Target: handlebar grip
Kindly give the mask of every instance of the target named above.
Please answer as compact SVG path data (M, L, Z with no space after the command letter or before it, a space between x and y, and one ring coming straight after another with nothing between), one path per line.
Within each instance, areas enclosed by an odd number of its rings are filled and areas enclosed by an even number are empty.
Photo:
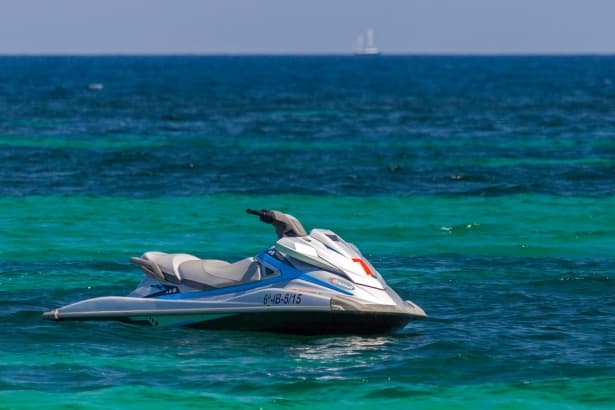
M273 213L269 210L263 209L260 211L248 208L246 211L247 213L255 215L258 215L261 221L267 223L271 223L275 220L274 219Z

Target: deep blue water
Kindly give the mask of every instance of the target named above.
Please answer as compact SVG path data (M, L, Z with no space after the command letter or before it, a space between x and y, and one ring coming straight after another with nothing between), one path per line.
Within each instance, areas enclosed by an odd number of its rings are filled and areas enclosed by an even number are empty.
M3 146L0 163L4 180L0 192L9 195L72 193L131 196L182 195L226 192L257 193L264 184L277 192L316 194L490 194L537 192L558 195L610 195L613 191L613 174L615 115L615 57L386 57L375 59L356 59L345 57L59 57L0 58L0 130ZM93 82L105 85L102 91L87 88Z

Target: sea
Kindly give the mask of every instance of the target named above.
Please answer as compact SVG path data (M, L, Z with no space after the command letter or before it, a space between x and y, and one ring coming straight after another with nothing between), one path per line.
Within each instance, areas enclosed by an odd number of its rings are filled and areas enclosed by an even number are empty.
M615 56L606 56L6 56L0 58L0 409L537 409L615 409ZM392 334L303 336L268 333L147 327L111 322L47 322L41 312L89 297L129 294L143 275L128 259L150 250L191 253L200 257L235 261L270 247L276 238L272 229L244 212L247 207L282 210L298 217L307 228L328 228L358 246L400 296L419 304L429 316Z

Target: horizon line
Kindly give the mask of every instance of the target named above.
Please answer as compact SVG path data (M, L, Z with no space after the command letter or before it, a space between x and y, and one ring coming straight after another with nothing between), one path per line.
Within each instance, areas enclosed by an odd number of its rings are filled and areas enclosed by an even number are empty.
M382 51L380 55L372 56L356 55L351 52L238 52L114 52L28 52L19 53L0 52L0 57L287 57L354 57L364 59L376 59L389 56L394 57L570 57L615 56L615 51L603 52L481 52L386 52Z

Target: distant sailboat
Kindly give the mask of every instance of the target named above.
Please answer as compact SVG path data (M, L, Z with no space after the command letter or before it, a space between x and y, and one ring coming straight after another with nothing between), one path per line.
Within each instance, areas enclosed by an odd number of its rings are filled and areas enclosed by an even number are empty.
M353 55L380 55L381 53L379 49L374 45L374 30L371 28L369 28L366 33L367 41L364 45L364 39L363 35L359 35L357 39L357 43L356 47L353 51Z

